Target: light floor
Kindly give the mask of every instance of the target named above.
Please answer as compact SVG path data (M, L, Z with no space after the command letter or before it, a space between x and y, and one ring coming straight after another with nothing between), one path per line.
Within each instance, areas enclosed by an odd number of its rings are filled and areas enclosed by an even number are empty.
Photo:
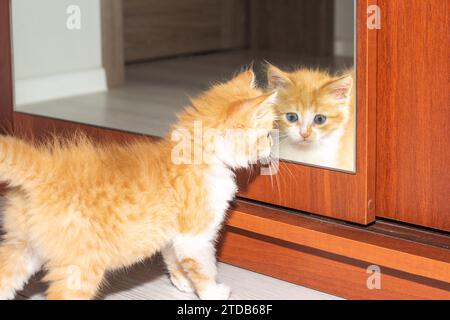
M99 299L164 300L168 299L181 300L197 299L196 295L183 293L172 286L166 274L163 262L158 256L144 263L135 266L125 271L119 271L109 274L106 278L106 282ZM223 263L219 263L219 281L225 283L231 287L233 292L230 299L237 300L320 300L335 300L341 298L276 279ZM40 281L42 273L32 278L23 291L18 294L17 299L44 299L45 284ZM0 220L1 222L3 197L0 197Z
M178 291L170 282L167 276L161 259L155 258L154 260L135 266L127 271L118 271L107 276L105 285L98 299L117 300L192 300L199 299L193 294L189 294ZM219 262L219 280L232 288L231 300L337 300L337 297L259 274ZM44 299L44 293L46 286L38 280L41 274L31 281L24 291L20 293L19 299L30 299L37 300Z
M319 67L335 71L351 66L354 60L347 58L324 58L302 57L292 55L242 51L225 52L181 57L127 65L126 70L126 84L117 89L91 94L25 105L16 106L17 111L45 116L104 127L158 136L163 136L175 119L175 115L189 102L188 97L196 95L214 83L226 80L244 67L253 64L260 85L265 86L265 78L263 70L264 60L268 60L272 63L280 67L292 68L299 65L315 68Z

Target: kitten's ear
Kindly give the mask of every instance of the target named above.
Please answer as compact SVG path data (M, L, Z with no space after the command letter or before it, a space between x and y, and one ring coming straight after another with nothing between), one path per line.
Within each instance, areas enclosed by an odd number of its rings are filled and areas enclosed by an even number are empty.
M267 64L267 72L268 86L270 90L278 90L286 87L291 84L292 84L292 82L288 74L271 64Z
M350 97L352 91L353 85L353 77L350 75L346 75L325 85L323 89L328 94L334 99L340 101L347 101Z
M239 74L232 79L231 82L238 86L248 87L252 89L256 87L256 80L254 72L250 69Z
M277 95L277 91L273 91L261 95L258 97L251 99L243 103L243 109L248 111L253 120L257 120L263 117L268 113L273 111L273 107L276 101Z
M257 121L266 117L273 117L273 105L276 103L277 91L267 93L263 94L255 98L249 99L239 103L232 108L229 120L233 123L237 125L254 121Z

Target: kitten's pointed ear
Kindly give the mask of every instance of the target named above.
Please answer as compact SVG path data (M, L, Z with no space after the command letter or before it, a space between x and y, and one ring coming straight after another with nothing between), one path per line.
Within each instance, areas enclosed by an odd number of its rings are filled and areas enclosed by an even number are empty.
M239 74L230 81L239 86L247 87L251 88L255 88L256 84L256 80L254 72L250 69Z
M273 91L261 95L257 97L244 102L243 109L248 111L252 117L253 120L257 120L265 116L268 112L272 112L272 109L276 101L277 95L277 91Z
M248 123L248 121L257 121L266 117L274 117L273 106L276 102L277 92L273 91L274 92L265 93L255 98L249 99L239 103L240 104L235 105L231 111L231 114L229 118L234 124Z
M271 64L267 64L267 72L268 86L270 90L278 90L284 88L289 85L293 83L292 82L288 74Z
M346 101L350 98L353 86L353 77L350 75L346 75L325 85L323 89L324 90L334 99L340 101Z

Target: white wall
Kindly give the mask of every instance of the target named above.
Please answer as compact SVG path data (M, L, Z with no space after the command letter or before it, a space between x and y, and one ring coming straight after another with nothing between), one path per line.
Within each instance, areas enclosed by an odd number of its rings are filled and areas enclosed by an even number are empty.
M101 25L100 0L40 0L36 1L24 0L13 0L12 6L13 50L15 86L15 99L17 105L52 99L102 90L106 90L105 72L102 66ZM66 12L69 5L78 5L81 10L81 30L69 30L65 24L69 16Z
M334 51L336 56L350 56L350 57L354 55L354 40L355 36L354 23L355 23L354 10L355 9L354 0L335 0L335 12L334 16L335 20L335 47Z

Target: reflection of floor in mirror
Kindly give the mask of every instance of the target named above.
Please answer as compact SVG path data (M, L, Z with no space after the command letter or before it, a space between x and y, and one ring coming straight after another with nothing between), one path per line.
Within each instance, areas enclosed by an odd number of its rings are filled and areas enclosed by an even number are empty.
M108 275L102 293L98 298L107 299L159 299L163 300L168 299L196 299L195 295L180 292L172 286L167 276L161 259L156 258L145 263L139 264L125 271L118 271ZM266 300L272 299L277 300L332 300L340 298L300 286L229 265L219 262L219 280L229 285L233 289L232 299L253 300L257 299ZM43 299L46 286L40 281L42 272L30 281L23 291L18 294L17 299ZM0 197L0 222L2 214L2 197Z
M259 78L259 83L265 83L260 63L265 59L278 66L291 68L298 65L327 68L331 70L336 70L352 64L352 59L346 58L308 58L285 54L274 54L252 53L248 51L231 51L218 53L181 57L128 65L126 69L126 83L123 87L105 92L91 94L19 106L15 107L17 111L46 116L105 127L159 136L164 135L170 125L175 119L175 113L181 110L188 102L188 96L194 96L206 88L212 83L226 79L244 66L253 63Z

